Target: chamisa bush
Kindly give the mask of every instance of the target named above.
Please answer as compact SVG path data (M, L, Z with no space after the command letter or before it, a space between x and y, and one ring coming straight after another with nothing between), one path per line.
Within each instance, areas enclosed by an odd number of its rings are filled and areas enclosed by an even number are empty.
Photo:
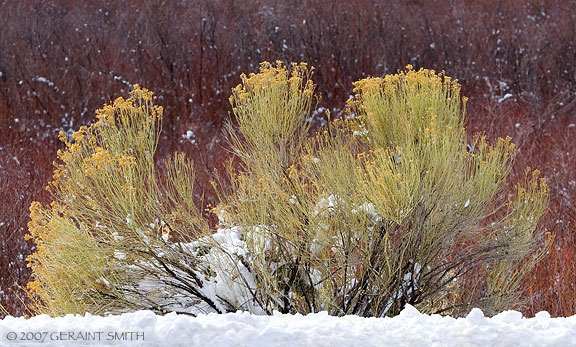
M514 146L507 137L490 144L479 134L468 144L464 126L465 102L457 82L433 71L412 69L382 78L368 78L355 83L354 98L348 101L348 117L334 120L310 138L309 116L315 100L311 69L305 64L262 63L259 74L242 75L242 83L233 89L231 99L235 120L227 125L228 140L241 165L231 165L225 178L214 183L221 203L213 209L220 221L218 230L212 232L193 202L193 165L179 153L167 161L166 180L158 180L153 158L162 110L152 104L151 92L136 87L130 100L119 99L97 112L99 121L64 139L66 146L49 187L54 202L48 207L33 203L30 230L38 249L29 259L35 280L28 285L37 312L55 314L90 311L94 313L115 312L145 308L161 312L173 311L191 313L245 310L260 314L328 311L331 315L394 316L409 303L424 312L462 314L475 305L492 314L520 303L517 288L521 279L545 253L551 242L535 229L548 201L546 185L537 172L529 169L511 197L501 194L514 157Z
M62 132L61 137L67 148L57 153L61 163L55 165L53 180L47 188L53 197L50 206L42 206L36 202L31 205L30 235L35 239L37 250L28 259L35 279L27 285L35 303L34 311L56 315L87 312L101 313L147 308L159 311L181 296L203 298L202 293L196 292L195 259L187 259L187 253L167 245L171 238L200 236L208 232L208 227L193 202L194 170L181 152L168 159L165 184L160 184L156 176L153 157L159 135L162 108L152 104L152 93L136 85L129 100L121 98L97 111L97 122L74 133L69 140Z

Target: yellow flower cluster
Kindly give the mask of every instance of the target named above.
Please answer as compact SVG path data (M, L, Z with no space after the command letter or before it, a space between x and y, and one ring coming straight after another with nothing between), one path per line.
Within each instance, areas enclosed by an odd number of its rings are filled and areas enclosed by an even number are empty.
M92 156L83 160L82 164L82 168L87 177L93 177L100 173L103 171L117 169L121 171L127 169L132 169L136 164L136 160L135 156L116 154L113 158L108 151L98 146Z
M142 88L137 84L133 84L133 89L130 93L130 94L134 99L138 100L142 100L146 102L152 102L153 92L149 91L148 89Z
M388 94L407 89L412 91L425 89L430 91L437 90L451 91L455 95L459 95L461 87L457 80L445 75L444 71L437 74L435 70L424 69L414 70L411 65L407 65L407 70L391 75L387 75L383 78L370 77L358 81L354 83L354 92L359 97L373 95L380 95L380 93ZM349 100L349 104L355 101Z
M530 167L527 167L525 171L525 181L523 185L516 186L516 199L522 203L526 204L530 201L534 201L535 198L539 195L546 196L548 192L548 186L544 177L540 177L540 170L534 170L532 171Z
M95 110L98 121L88 126L83 126L71 135L71 139L61 130L58 138L65 144L66 149L58 151L57 155L63 164L55 164L55 170L53 176L52 186L60 184L62 180L69 176L68 172L74 168L81 168L88 177L93 177L104 168L111 168L115 166L120 170L131 168L136 164L134 156L119 154L112 155L116 150L105 149L101 139L109 133L118 133L119 122L132 122L127 120L138 114L146 114L148 124L158 122L162 116L163 108L152 104L153 92L143 88L135 84L130 99L118 98L110 105L104 105L101 109Z
M115 109L114 106L110 105L103 105L105 106L101 109L96 110L96 116L99 121L98 126L102 123L102 124L106 123L113 122L114 118Z
M249 75L241 74L242 83L232 89L232 94L229 99L230 103L235 107L241 107L264 89L286 88L291 95L295 95L301 88L304 96L311 97L314 89L314 83L308 78L313 70L308 68L307 63L293 64L289 70L282 61L276 61L275 66L267 61L260 64L260 69L259 73L250 73Z
M136 164L136 160L134 156L121 155L117 154L116 157L118 164L121 168L124 167L132 167Z
M162 106L152 106L153 93L145 88L141 88L137 83L133 87L134 89L130 92L131 98L127 99L120 97L115 100L112 105L104 105L103 108L96 110L96 116L99 121L92 126L98 127L104 124L114 124L115 121L119 112L130 112L134 111L139 107L146 108L146 112L150 111L151 120L155 121L161 119L163 111Z

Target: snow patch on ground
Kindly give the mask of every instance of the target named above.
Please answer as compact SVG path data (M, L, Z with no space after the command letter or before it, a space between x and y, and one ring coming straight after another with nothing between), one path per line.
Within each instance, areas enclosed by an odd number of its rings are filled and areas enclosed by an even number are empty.
M110 317L69 315L57 318L49 318L46 314L28 319L8 317L0 321L0 346L29 345L48 346L107 345L122 346L301 346L514 346L576 346L576 315L568 318L551 318L547 312L538 313L534 318L526 319L517 311L506 311L492 318L486 318L480 309L473 309L465 319L421 314L413 306L409 306L394 318L363 318L356 316L332 317L323 312L306 316L275 314L271 316L262 316L245 313L213 314L204 314L194 317L172 313L164 316L156 315L150 311L139 311Z

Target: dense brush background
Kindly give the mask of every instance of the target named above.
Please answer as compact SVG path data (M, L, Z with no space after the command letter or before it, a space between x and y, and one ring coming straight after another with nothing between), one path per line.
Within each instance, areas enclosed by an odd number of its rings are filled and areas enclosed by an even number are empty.
M305 61L316 68L315 79L321 97L312 121L319 126L326 121L325 109L340 117L346 100L352 93L352 82L367 76L382 76L410 65L441 70L463 83L463 94L468 96L468 132L485 131L490 138L510 135L520 150L512 177L520 177L526 165L540 169L550 185L551 204L539 227L556 234L555 246L524 282L525 306L519 308L529 316L543 309L558 317L576 314L576 149L576 3L572 0L497 0L475 1L435 0L357 0L274 0L236 1L232 0L166 1L0 1L0 201L0 302L12 316L26 313L20 288L28 282L30 273L25 260L34 247L26 239L30 201L49 199L44 189L52 173L52 162L62 144L57 141L58 130L70 132L94 120L94 110L120 96L126 96L135 82L155 92L157 104L165 106L162 138L159 145L158 160L177 149L187 152L196 162L198 183L206 204L215 200L208 181L214 169L230 156L222 137L222 126L231 111L228 101L231 88L240 82L240 72L254 72L263 60Z

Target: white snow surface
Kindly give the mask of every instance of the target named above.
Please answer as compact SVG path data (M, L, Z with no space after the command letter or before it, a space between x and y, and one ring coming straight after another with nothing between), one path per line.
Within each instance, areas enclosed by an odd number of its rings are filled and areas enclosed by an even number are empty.
M576 315L568 318L551 318L547 312L540 312L533 318L526 319L517 311L508 311L487 319L479 309L473 309L467 317L458 319L436 315L421 314L413 306L408 306L395 318L363 318L356 316L333 317L324 312L307 315L285 315L277 313L272 316L253 315L248 313L202 314L195 317L173 313L164 316L156 315L150 311L140 311L114 316L72 315L56 318L41 315L27 319L23 318L7 317L0 321L0 346L87 346L245 346L468 346L576 346Z

